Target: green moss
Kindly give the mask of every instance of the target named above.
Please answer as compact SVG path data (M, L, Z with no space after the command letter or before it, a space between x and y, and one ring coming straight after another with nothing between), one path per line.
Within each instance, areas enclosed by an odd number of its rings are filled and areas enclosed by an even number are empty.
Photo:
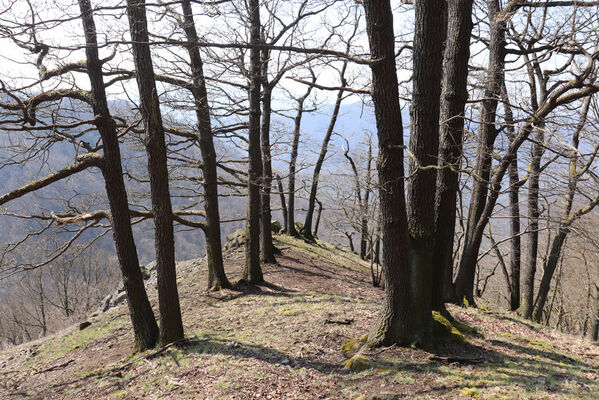
M475 398L480 398L480 394L478 389L476 388L464 388L460 390L460 395L463 396Z
M344 344L340 347L340 349L346 356L350 357L354 355L363 347L367 340L368 336L369 335L365 335L363 336L358 338Z
M344 369L350 369L354 371L359 372L369 370L373 368L374 364L365 357L361 355L355 355L349 359L344 365Z
M438 312L433 310L432 314L433 320L433 334L435 338L439 338L448 339L451 341L462 342L466 340L464 334L457 329L456 326Z

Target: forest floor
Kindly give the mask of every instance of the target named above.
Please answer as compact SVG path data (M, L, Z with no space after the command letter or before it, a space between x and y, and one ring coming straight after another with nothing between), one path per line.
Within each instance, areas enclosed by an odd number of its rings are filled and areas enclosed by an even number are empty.
M377 316L384 292L371 286L368 266L355 255L322 243L318 246L310 246L299 240L277 235L275 244L284 252L278 256L279 265L264 265L265 285L206 294L206 267L202 259L178 263L181 303L188 342L180 346L132 355L133 340L125 304L89 319L92 325L83 330L75 326L48 337L0 352L0 399L353 399L599 399L599 346L519 319L514 315L496 311L450 307L452 316L476 329L477 333L443 346L434 354L417 349L394 347L360 352L351 369L344 369L351 355L341 350L343 345L367 334ZM239 249L226 254L225 266L230 278L239 277L243 263L243 251ZM152 302L156 304L156 291L153 283L149 291Z

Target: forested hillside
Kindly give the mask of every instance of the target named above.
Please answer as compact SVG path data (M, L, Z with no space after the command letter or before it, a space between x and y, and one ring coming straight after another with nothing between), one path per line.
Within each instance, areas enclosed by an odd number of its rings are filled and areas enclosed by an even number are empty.
M77 344L46 363L34 347L13 371L14 347L42 339L80 322L80 340L113 340L115 328L129 337L94 366L102 371L84 375L102 381L113 372L105 363L125 362L126 354L146 354L144 365L169 353L178 366L178 353L224 336L235 346L253 333L248 353L291 355L283 365L306 358L288 333L260 341L257 334L283 325L264 308L281 300L304 302L313 290L320 294L308 302L315 310L346 295L321 326L289 308L293 329L313 335L299 346L328 355L312 367L338 375L341 367L371 370L373 382L387 388L387 377L405 368L413 372L423 398L467 396L518 396L500 381L513 379L524 396L573 397L576 385L587 399L596 395L590 343L599 340L599 244L596 230L599 200L598 139L599 1L451 0L409 1L371 0L182 0L149 2L145 0L0 0L0 348L6 348L10 391L25 387L37 396L47 395L29 377L77 365ZM443 384L422 383L428 373L448 372L428 362L452 365L474 364L488 367L492 384L460 385L459 393ZM259 397L283 397L269 379L240 385ZM357 390L355 396L408 396L411 386L401 385L370 394ZM218 317L238 311L256 324L229 327ZM298 374L291 397L315 397L313 388L302 396L300 387L312 378ZM104 314L87 317L125 302L127 307L110 323ZM333 256L333 270L296 252ZM273 357L262 355L252 368L259 375ZM329 397L350 396L329 380ZM141 387L103 396L140 396ZM157 394L178 383L156 380ZM185 373L208 379L196 364ZM510 362L522 377L510 376L503 367ZM255 295L270 300L262 304L242 301ZM199 313L198 298L214 310ZM395 362L375 357L392 351ZM339 356L340 337L350 342ZM544 385L530 387L527 375ZM498 338L507 331L514 343ZM216 398L234 393L216 390ZM540 343L546 352L528 347ZM298 276L308 279L296 288Z

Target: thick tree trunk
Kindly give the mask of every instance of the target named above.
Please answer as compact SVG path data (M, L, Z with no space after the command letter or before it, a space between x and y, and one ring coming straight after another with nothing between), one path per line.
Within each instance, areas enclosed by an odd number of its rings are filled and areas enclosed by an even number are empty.
M216 153L214 147L206 86L203 69L203 62L198 47L188 45L187 49L189 53L193 83L192 93L194 98L196 114L198 125L198 135L199 145L202 156L202 165L204 184L204 206L206 214L206 226L205 233L207 249L208 279L208 289L217 290L221 288L230 288L231 284L226 276L223 263L220 224L220 218L218 194L218 185ZM190 0L182 0L181 4L183 12L184 22L183 27L188 41L194 43L198 41L198 37L193 16Z
M450 0L448 4L447 17L447 38L445 42L443 76L440 111L440 132L441 140L438 164L442 169L437 173L435 211L436 240L434 251L435 268L432 278L432 305L434 309L440 311L444 309L444 302L452 297L453 254L459 178L458 170L461 163L465 105L468 98L467 86L468 66L470 51L470 36L472 29L472 0Z
M263 282L263 276L260 264L260 188L262 172L262 160L260 148L260 121L261 111L260 107L261 85L260 50L253 47L250 51L250 64L249 68L250 78L249 101L249 127L248 164L248 206L246 226L245 255L245 266L241 281L252 283L258 283ZM258 0L249 0L250 44L260 44L260 16Z
M418 318L415 322L424 335L429 334L431 325L433 264L437 261L432 258L435 246L435 206L437 170L429 166L437 166L439 150L439 120L442 72L445 17L443 11L446 1L439 0L425 2L415 2L415 29L413 49L413 86L411 116L410 150L414 157L410 159L410 178L408 182L408 231L410 236L413 302L414 311Z
M154 347L158 339L159 331L145 288L132 231L126 190L123 178L120 150L118 140L116 125L109 112L102 72L102 65L99 58L96 31L90 0L79 0L82 21L85 32L87 64L88 75L90 80L96 126L102 138L104 154L104 166L102 170L111 213L110 219L115 246L125 287L134 334L136 350L142 351Z
M493 147L498 132L495 125L498 100L501 94L501 85L503 81L505 50L506 19L497 17L500 11L498 0L487 0L490 25L489 56L489 64L487 70L487 79L482 104L480 108L480 123L478 129L478 139L477 158L474 173L464 247L455 284L455 301L462 305L465 299L470 305L474 305L474 280L479 249L482 237L476 237L475 231L483 213L486 204L489 185Z
M410 263L408 228L404 191L403 146L403 137L402 122L395 62L393 19L390 1L364 0L364 4L371 57L378 62L371 64L372 76L372 96L375 107L379 148L378 168L379 176L383 255L382 260L385 289L385 301L379 317L368 338L368 345L375 346L396 344L407 345L421 342L427 334L430 320L430 309L428 315L424 315L426 304L415 304L421 300L422 293L416 293L415 288L423 289L417 280L422 274L413 272ZM422 28L420 13L417 28L419 32ZM428 3L418 3L420 12Z
M146 136L145 141L148 160L148 167L152 204L155 226L155 238L160 318L160 344L165 345L183 338L183 331L177 286L176 275L173 225L172 216L172 208L170 199L165 137L155 81L150 49L144 0L127 0L127 8L132 44L132 48L138 88L140 99L140 112L143 120Z

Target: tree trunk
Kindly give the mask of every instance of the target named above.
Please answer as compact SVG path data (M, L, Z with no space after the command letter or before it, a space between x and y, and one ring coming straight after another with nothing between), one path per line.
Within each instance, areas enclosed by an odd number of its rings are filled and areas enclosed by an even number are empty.
M296 237L300 235L295 228L295 193L296 171L299 143L301 132L301 122L304 111L304 103L311 93L313 86L308 86L308 87L304 95L297 100L297 111L294 120L294 126L292 147L290 157L288 184L287 226L286 234ZM315 76L313 74L313 80L315 80Z
M596 269L596 273L595 282L591 282L594 288L594 296L593 296L595 303L593 307L593 311L591 315L591 328L588 336L591 341L595 342L599 341L599 283L597 280L599 276L599 264L597 264Z
M261 209L261 257L263 262L270 263L276 263L275 250L273 243L271 225L272 216L271 211L271 199L272 173L270 145L270 125L271 111L272 90L269 86L267 81L269 50L262 50L262 68L261 75L263 91L262 102L263 106L261 132L261 149L263 173L262 176Z
M260 148L260 121L261 111L260 107L261 85L260 50L254 47L250 51L250 61L249 72L250 76L249 107L248 184L248 206L246 226L245 255L245 267L241 280L248 283L258 283L263 282L263 276L260 264L260 182L262 174L262 160ZM260 36L260 16L258 0L248 0L250 26L250 43L257 45L261 43Z
M413 302L414 312L418 319L415 322L424 336L430 334L431 325L433 264L437 262L432 258L435 246L435 206L437 171L429 166L437 166L439 150L439 124L444 34L445 17L443 12L445 0L432 0L427 2L416 1L415 6L415 28L413 50L413 88L411 108L411 122L410 149L413 156L410 160L410 177L408 181L408 231L410 236Z
M208 272L208 289L217 290L221 288L230 288L231 284L227 278L223 264L218 193L218 183L216 154L213 141L210 116L205 79L203 69L203 62L198 47L188 45L187 49L189 53L193 83L192 93L194 98L196 115L198 123L198 135L199 145L202 156L202 165L204 184L204 206L206 214L206 227L205 231ZM183 11L184 21L183 27L188 41L194 43L198 42L198 37L193 16L190 0L182 0L181 6Z
M400 344L408 345L421 341L423 334L422 327L417 322L420 318L416 315L413 306L412 275L409 259L406 209L404 191L403 129L396 71L392 9L389 0L364 0L366 23L371 55L377 62L370 65L372 73L372 98L374 103L379 147L379 155L377 166L379 176L383 255L382 260L385 289L384 303L378 319L368 337L368 345L373 346Z
M580 134L585 126L590 105L591 97L585 99L578 123L573 134L571 146L572 150L569 163L569 170L568 189L565 204L560 223L558 234L554 237L549 255L544 266L542 279L539 288L538 294L534 303L533 320L539 322L541 319L551 284L552 279L560 258L563 245L570 230L569 228L574 221L581 215L580 211L571 215L572 208L580 175L578 171L578 151ZM593 202L585 208L588 213L596 206Z
M343 98L344 90L339 90L336 99L327 130L323 139L320 152L314 168L311 189L310 188L309 202L304 224L302 234L307 240L314 241L314 236L312 230L312 224L316 201L320 173L327 154L329 143L334 130ZM348 62L344 62L340 72L341 88L345 88L347 86L347 82L345 78L345 74Z
M523 284L523 296L520 311L524 318L531 319L534 307L533 302L539 240L539 218L540 214L539 207L539 188L540 166L544 148L542 144L544 135L539 128L532 149L532 160L529 168L528 189L528 217L529 221L527 237L528 237L528 244L526 254L526 267Z
M288 215L285 198L285 195L281 177L277 172L276 176L279 193L280 200L281 204L281 211L283 218L283 224L282 231L284 232L288 232L288 223L287 219Z
M102 138L104 158L104 166L102 170L111 213L110 221L117 255L127 296L127 301L132 322L135 341L135 350L142 351L154 347L158 339L159 331L145 288L132 231L128 205L127 194L123 177L120 151L117 134L116 125L109 112L102 72L102 65L99 58L96 31L90 0L79 0L82 21L85 32L86 46L86 60L88 75L90 80L96 126Z
M520 182L518 170L518 160L517 153L509 165L508 172L510 186L509 191L510 227L510 271L511 275L508 280L510 287L510 310L515 312L520 306L520 280L521 258L520 216L519 197ZM507 93L507 89L504 82L502 88L502 98L505 116L506 129L506 133L510 142L513 143L515 136L515 122Z
M474 176L463 252L455 284L455 301L462 305L465 299L470 305L474 305L474 280L477 261L482 235L477 238L474 232L481 218L487 199L494 142L498 132L495 125L498 100L500 96L503 79L505 51L505 41L506 19L497 17L500 10L498 0L487 0L490 25L489 56L489 64L487 70L487 79L482 103L480 109L480 120L478 138L477 158L474 172Z
M442 169L437 173L435 211L436 239L433 258L436 262L432 278L432 307L439 312L444 309L444 302L452 296L453 255L459 176L458 170L461 163L465 105L468 98L467 86L468 64L470 53L470 36L472 29L472 0L461 1L452 0L448 2L447 19L447 38L445 42L443 76L440 112L440 131L441 141L439 155L439 165Z
M545 264L542 278L536 300L533 305L533 312L532 319L537 322L541 322L542 315L550 288L553 275L557 267L560 257L562 248L569 229L560 227L558 234L554 237L549 255Z
M318 209L317 216L314 228L313 234L313 238L315 238L317 237L323 209L322 203L317 199L315 199L318 205Z
M165 137L157 92L154 77L154 73L150 49L144 0L127 0L127 8L132 44L133 55L140 101L139 106L144 125L146 136L145 141L148 160L148 167L152 204L155 226L155 238L160 319L160 344L165 345L183 338L183 329L177 288L172 213L172 208L170 199Z

